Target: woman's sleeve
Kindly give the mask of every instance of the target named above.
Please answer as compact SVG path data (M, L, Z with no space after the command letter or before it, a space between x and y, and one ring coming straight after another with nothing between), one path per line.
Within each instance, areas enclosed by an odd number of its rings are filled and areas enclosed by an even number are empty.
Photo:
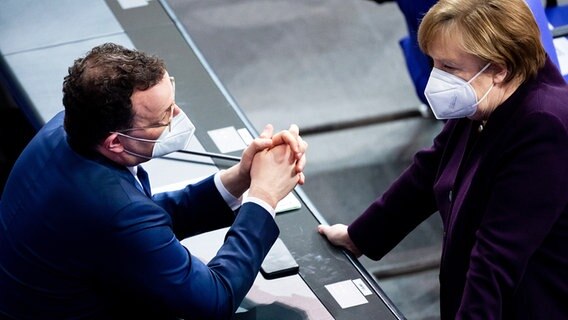
M349 236L358 248L369 258L377 260L381 258L399 243L414 228L437 210L433 190L433 186L443 153L448 140L455 126L456 121L449 121L439 135L435 138L432 146L417 153L414 158L413 162L389 188L383 195L379 197L354 221L348 227Z

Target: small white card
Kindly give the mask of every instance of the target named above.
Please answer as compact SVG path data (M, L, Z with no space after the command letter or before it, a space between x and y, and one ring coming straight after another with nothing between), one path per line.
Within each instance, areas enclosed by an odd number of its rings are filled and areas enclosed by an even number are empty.
M185 188L187 185L194 184L208 177L209 176L202 176L204 177L199 177L191 179L181 181L162 186L158 187L152 188L152 194L156 194L164 192L173 191L179 190Z
M221 153L227 153L235 151L239 151L245 149L247 145L241 136L233 126L208 131L208 134L211 138Z
M288 195L278 202L275 211L276 214L293 210L301 208L301 204L297 197L292 193L294 192L290 192ZM248 190L243 194L243 198L246 198L248 195Z
M122 9L125 10L139 7L146 6L148 5L148 1L150 0L117 0Z
M294 192L290 192L288 195L278 202L276 207L275 210L276 213L280 213L298 209L301 208L301 203L293 193Z
M324 286L330 293L334 298L343 310L344 309L368 303L368 301L365 297L357 287L351 280L347 280L327 285Z
M278 203L275 209L275 213L280 213L289 211L301 208L301 203L295 195L291 192ZM206 178L207 176L206 176L185 180L170 184L158 187L152 188L152 193L155 194L170 191L179 190L190 184L196 183ZM243 198L247 196L248 190L243 194Z
M359 290L364 296L372 295L373 293L369 288L364 282L362 279L358 278L358 279L351 280Z

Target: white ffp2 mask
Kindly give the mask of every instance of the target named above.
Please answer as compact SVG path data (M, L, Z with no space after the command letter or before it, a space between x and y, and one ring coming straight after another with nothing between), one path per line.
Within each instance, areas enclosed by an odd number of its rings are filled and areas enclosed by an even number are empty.
M468 81L466 81L458 77L437 68L433 68L431 72L430 77L426 86L424 93L436 119L450 119L468 117L474 115L480 102L485 99L493 87L493 83L481 99L477 100L476 93L470 83L489 67L491 63L488 63L476 74Z
M120 135L134 140L143 142L154 143L152 154L151 156L146 156L124 149L124 151L130 154L147 159L157 158L179 150L185 149L188 145L195 131L195 127L186 114L182 110L180 113L172 118L171 123L171 131L167 127L157 139L147 139L135 137L119 132L115 132Z

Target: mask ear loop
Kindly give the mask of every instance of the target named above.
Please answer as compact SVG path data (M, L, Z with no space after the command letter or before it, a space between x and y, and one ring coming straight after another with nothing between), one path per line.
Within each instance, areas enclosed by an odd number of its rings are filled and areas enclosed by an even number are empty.
M145 159L150 160L153 158L148 156L143 155L130 151L126 149L124 149L124 152L131 155L139 157Z
M491 62L488 63L477 73L468 81L466 82L469 84L481 74L491 65Z
M491 62L488 62L483 68L470 79L467 83L471 86L471 82L474 80L488 68L491 64ZM494 83L492 83L490 87L486 92L476 103L472 105L472 107L477 106L485 99L493 88L494 87Z
M488 90L486 92L473 106L477 106L478 105L485 99L493 88L494 86L493 82L492 84Z
M142 142L153 143L158 143L163 141L163 139L148 139L135 137L119 132L111 132L116 134L133 140Z

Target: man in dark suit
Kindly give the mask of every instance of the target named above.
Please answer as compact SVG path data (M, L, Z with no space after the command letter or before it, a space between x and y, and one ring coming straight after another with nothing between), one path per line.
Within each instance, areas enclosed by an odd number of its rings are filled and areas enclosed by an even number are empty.
M279 230L273 219L275 205L299 183L304 183L303 170L307 145L299 136L297 126L273 135L271 125L243 152L242 160L234 166L181 190L152 195L147 176L140 163L186 147L195 129L190 120L175 103L173 85L162 59L112 44L105 44L94 48L85 57L76 60L64 82L64 112L57 115L43 127L23 152L10 174L0 204L0 317L20 319L135 319L144 318L227 319L235 311L250 288L265 256L278 236ZM225 241L215 257L206 265L190 254L178 241L189 236L230 225ZM244 201L240 198L247 189L249 195Z

